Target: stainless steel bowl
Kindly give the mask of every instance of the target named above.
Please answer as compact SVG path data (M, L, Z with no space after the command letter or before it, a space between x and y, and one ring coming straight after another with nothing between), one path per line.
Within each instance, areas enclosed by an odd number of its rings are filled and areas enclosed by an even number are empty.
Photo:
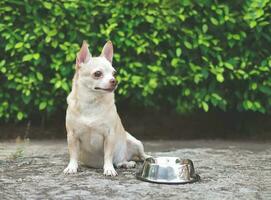
M190 183L195 182L200 180L200 176L196 174L194 168L193 163L191 160L187 159L181 159L178 157L159 157L155 158L151 157L145 160L142 167L136 175L137 178L141 180L155 183L170 184L179 184Z

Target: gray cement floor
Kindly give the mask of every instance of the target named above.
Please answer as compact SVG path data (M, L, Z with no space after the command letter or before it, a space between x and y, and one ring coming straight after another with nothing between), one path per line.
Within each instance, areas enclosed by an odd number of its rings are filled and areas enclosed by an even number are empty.
M68 155L65 141L32 141L20 143L4 142L0 142L0 199L71 199L182 199L243 199L247 200L252 199L271 199L271 142L248 142L202 141L195 140L193 141L156 141L144 142L145 148L148 153L154 156L177 156L193 160L197 173L201 176L202 180L196 183L183 185L162 185L149 183L140 181L135 178L136 171L140 165L140 162L136 169L124 170L125 169L118 170L119 176L111 178L102 176L102 170L82 167L80 172L75 175L64 175L62 172L68 162Z

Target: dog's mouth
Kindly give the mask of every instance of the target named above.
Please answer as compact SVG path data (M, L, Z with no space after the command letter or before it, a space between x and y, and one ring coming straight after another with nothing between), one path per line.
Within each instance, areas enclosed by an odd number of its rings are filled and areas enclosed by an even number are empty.
M100 90L108 92L113 92L116 88L117 87L105 88L95 87L94 89L96 90Z

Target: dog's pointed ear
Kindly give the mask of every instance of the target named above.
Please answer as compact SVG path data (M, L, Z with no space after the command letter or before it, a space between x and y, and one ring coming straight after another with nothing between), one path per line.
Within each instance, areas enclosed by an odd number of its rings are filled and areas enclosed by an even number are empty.
M105 57L108 61L112 63L113 57L113 45L111 41L107 41L107 42L104 46L102 52L100 56L101 56Z
M85 41L84 40L82 46L80 50L77 54L76 63L76 67L80 67L78 66L82 63L87 63L91 57L91 55L89 51L87 42Z

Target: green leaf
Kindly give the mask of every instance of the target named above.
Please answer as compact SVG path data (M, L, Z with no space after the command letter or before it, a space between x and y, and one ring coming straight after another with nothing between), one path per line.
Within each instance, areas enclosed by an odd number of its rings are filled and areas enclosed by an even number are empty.
M254 90L258 89L257 88L257 83L252 83L251 85L251 89Z
M33 57L33 55L32 54L28 54L24 56L23 57L23 61L30 61Z
M240 35L236 34L233 34L232 38L233 36L233 39L238 40L242 39L241 38Z
M224 82L224 78L222 74L217 74L216 77L217 81L221 83Z
M252 109L253 105L253 103L249 100L245 100L243 103L243 107L247 110L248 110Z
M42 81L43 79L43 75L39 72L36 73L38 80Z
M62 81L60 80L56 82L55 87L57 89L61 87L62 83Z
M176 54L178 58L182 53L182 52L181 48L177 48L176 50Z
M229 69L232 70L234 69L234 66L230 63L224 63L224 66Z
M51 41L51 38L48 34L45 39L45 42L48 43Z
M187 96L191 95L190 94L190 89L186 88L184 91L184 95Z
M205 112L208 112L209 108L208 104L206 102L202 102L202 106Z
M173 67L177 67L178 65L179 58L178 60L178 58L174 58L171 60L171 64Z
M154 89L157 87L157 79L151 78L149 82L149 86Z
M186 48L191 49L192 49L192 44L187 41L184 41L184 44Z
M218 20L213 17L210 18L212 24L217 25L215 26L219 25L219 24Z
M154 17L152 16L146 16L146 18L147 22L152 23L154 22Z
M64 91L69 92L69 87L67 83L65 82L62 83L62 89L63 87Z
M21 112L18 112L17 114L17 118L18 120L22 120L24 116L25 115Z
M206 33L208 30L208 25L204 24L202 27L203 32Z
M41 102L39 105L39 110L44 110L46 108L47 104L47 102Z
M0 63L0 67L3 67L5 65L6 61L4 60L3 59Z
M7 69L5 67L1 67L0 70L2 73L6 73Z
M255 21L251 21L249 24L250 28L254 28L257 24L257 22Z
M57 34L57 30L55 29L54 29L50 31L49 30L48 34L50 37L55 36Z
M19 49L19 48L23 47L23 42L19 42L15 45L15 49Z
M213 97L217 100L219 101L223 99L218 95L219 94L213 93L212 96Z
M52 8L52 4L48 2L43 2L44 7L50 10Z
M36 53L32 55L35 60L38 60L40 58L40 54L38 53Z

